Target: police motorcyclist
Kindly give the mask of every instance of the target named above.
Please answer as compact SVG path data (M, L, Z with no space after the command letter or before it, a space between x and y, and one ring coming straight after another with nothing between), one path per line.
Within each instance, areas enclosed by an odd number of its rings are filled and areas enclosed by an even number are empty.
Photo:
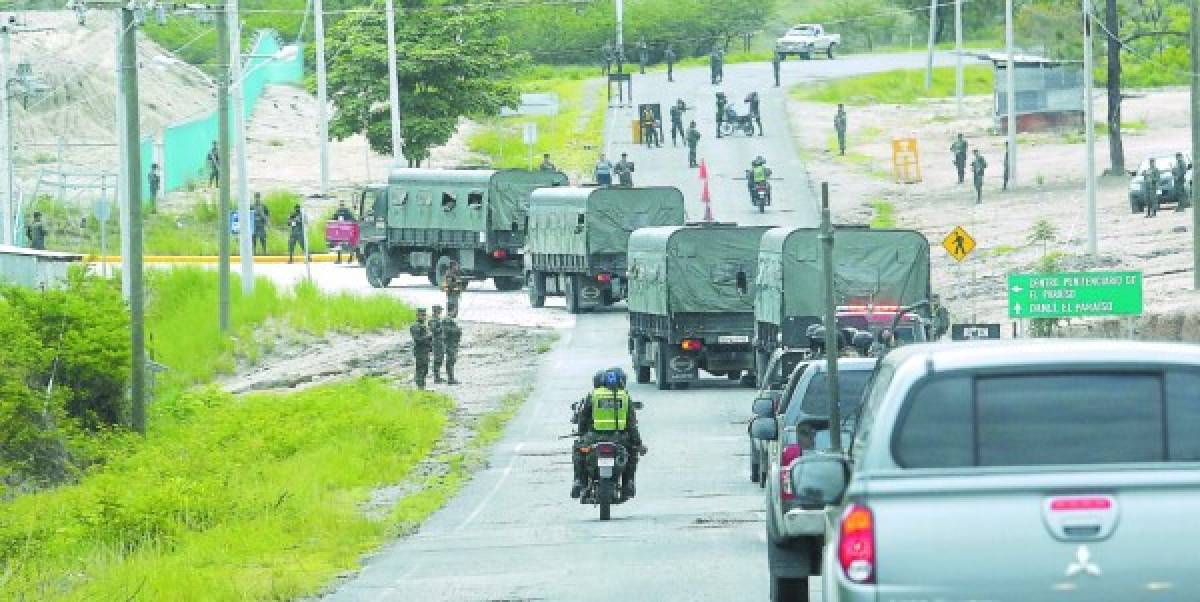
M576 433L578 437L573 448L574 481L571 490L571 498L578 498L584 489L586 477L586 456L580 448L602 440L611 440L623 445L629 452L623 476L623 498L628 499L634 497L636 492L634 483L639 454L644 455L647 449L643 444L637 424L636 413L631 399L625 387L626 379L624 372L619 368L611 368L595 374L593 378L593 390L575 406L576 412L573 420L577 425Z
M750 193L752 202L754 202L755 189L757 185L762 184L766 187L768 198L770 197L770 186L769 182L772 172L766 165L765 159L760 154L752 161L751 168L747 173L748 188Z

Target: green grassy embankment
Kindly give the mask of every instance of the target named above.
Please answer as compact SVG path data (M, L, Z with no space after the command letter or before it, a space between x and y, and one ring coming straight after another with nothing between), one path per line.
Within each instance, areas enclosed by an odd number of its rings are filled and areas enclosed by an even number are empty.
M918 69L896 70L831 80L812 85L799 85L792 89L792 96L800 100L828 103L842 103L853 106L884 104L913 104L921 100L953 97L955 93L955 69L948 67L934 68L933 86L927 90L924 85L925 71ZM992 69L977 65L964 68L964 90L967 95L990 94L993 89Z

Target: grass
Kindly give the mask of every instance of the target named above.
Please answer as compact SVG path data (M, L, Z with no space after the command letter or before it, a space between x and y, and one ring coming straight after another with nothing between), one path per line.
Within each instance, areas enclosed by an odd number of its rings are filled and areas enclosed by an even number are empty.
M913 104L924 99L953 97L955 93L955 73L952 67L934 68L933 86L926 91L924 84L924 69L896 70L833 80L813 85L801 85L793 88L792 95L801 100L829 103L843 103L854 106L881 104ZM966 94L990 94L993 88L991 68L981 66L969 66L964 69L964 89Z
M533 149L533 161L535 168L544 153L549 153L553 162L563 171L577 176L590 173L602 147L606 99L604 86L598 86L590 92L594 96L589 100L586 79L598 76L598 69L586 67L544 67L532 68L520 82L522 92L557 93L561 109L557 115L537 116L497 117L483 120L481 130L469 138L469 150L486 156L491 165L503 168L530 168L529 150L523 141L523 125L530 122L537 123L537 141Z
M872 229L890 229L896 227L895 210L895 204L881 200L874 200L870 204L874 212L873 216L869 224Z
M311 283L302 283L290 291L280 290L268 278L257 278L252 297L244 299L237 275L231 274L231 337L222 338L218 332L216 272L205 268L186 266L148 272L147 343L156 360L170 369L159 377L158 397L169 397L195 384L210 382L216 375L234 371L237 356L254 358L271 347L275 338L263 335L264 327L271 322L285 324L288 329L320 335L333 331L358 332L403 327L413 321L413 311L395 299L383 296L360 297L347 293L324 293Z

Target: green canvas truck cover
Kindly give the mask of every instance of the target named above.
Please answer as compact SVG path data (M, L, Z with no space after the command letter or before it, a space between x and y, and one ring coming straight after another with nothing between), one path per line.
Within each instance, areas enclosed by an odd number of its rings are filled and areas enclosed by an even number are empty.
M566 186L567 177L559 172L513 170L452 170L397 168L389 173L389 197L388 226L394 228L417 228L447 230L483 231L487 229L500 230L523 229L530 193L537 188L549 186Z
M704 225L700 226L655 227L637 230L629 239L629 290L628 305L630 311L658 315L673 313L752 313L760 238L769 228L764 226Z
M684 197L678 189L669 187L621 188L570 187L538 188L530 197L529 223L525 248L527 253L583 255L610 254L624 255L627 251L629 237L635 230L653 226L682 225L684 221Z
M907 230L877 230L862 228L837 228L834 240L835 302L840 305L868 303L891 305L906 305L930 298L930 245L921 233ZM755 308L757 321L778 324L790 316L822 316L823 306L821 249L818 228L773 228L761 238Z

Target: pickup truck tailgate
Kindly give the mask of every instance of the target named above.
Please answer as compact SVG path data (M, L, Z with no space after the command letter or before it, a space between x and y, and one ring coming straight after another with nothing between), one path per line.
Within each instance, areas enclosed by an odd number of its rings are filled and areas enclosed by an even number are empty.
M1200 563L1192 551L1200 537L1200 465L1187 463L1126 465L1095 467L1000 469L951 469L907 470L893 478L886 474L872 475L864 501L874 514L877 600L986 600L1032 602L1043 600L1200 600Z

